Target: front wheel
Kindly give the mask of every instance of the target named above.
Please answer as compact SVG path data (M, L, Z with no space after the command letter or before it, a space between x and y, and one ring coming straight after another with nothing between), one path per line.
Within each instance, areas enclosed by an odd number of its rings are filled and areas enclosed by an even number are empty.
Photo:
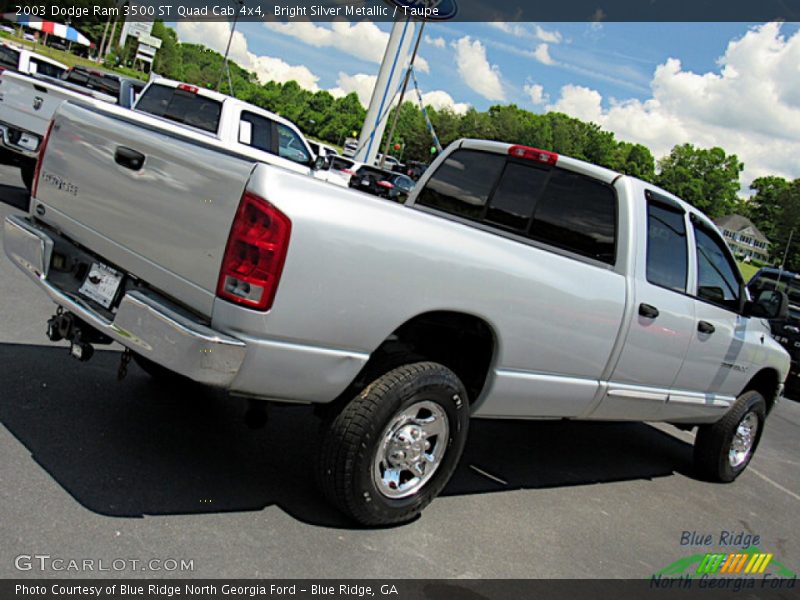
M418 515L442 490L454 472L463 450L468 431L469 413L466 390L458 377L446 367L433 362L418 362L396 368L379 377L348 403L326 428L319 451L317 474L323 493L336 506L355 520L366 525L386 525L408 521Z
M730 482L736 479L746 468L753 456L760 440L766 416L766 403L763 396L758 391L752 390L744 393L736 401L723 419L713 424L699 426L694 447L694 463L700 475L712 481Z

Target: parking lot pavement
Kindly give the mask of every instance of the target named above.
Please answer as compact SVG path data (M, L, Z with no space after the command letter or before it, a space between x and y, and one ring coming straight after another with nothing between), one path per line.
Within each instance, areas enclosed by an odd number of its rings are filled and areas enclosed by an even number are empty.
M134 365L124 383L116 380L119 352L102 350L86 365L74 362L63 347L45 342L44 324L54 308L4 256L0 262L0 495L0 577L71 576L315 577L521 577L644 577L699 549L680 545L684 530L715 536L728 531L760 536L760 547L794 571L800 571L800 526L796 517L800 503L800 404L784 401L773 412L752 465L733 485L702 483L692 476L690 435L664 427L635 424L548 422L474 422L462 464L445 492L413 524L385 529L356 528L323 502L313 485L312 460L317 423L305 407L275 409L265 429L251 430L242 422L243 402L200 388L161 389ZM20 571L14 566L18 555L38 555L80 560L178 560L193 561L193 570L184 572L142 571L128 562L122 572ZM0 200L19 207L26 198L12 169L1 169ZM0 218L19 209L0 203Z

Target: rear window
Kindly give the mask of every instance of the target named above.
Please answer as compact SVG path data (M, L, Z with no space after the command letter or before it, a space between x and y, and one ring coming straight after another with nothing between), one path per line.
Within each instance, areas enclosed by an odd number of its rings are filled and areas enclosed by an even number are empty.
M19 63L19 52L11 48L4 46L0 46L0 66L17 70Z
M104 73L87 71L80 69L74 69L66 76L66 81L86 88L95 91L117 98L119 97L120 83L118 79L112 76L102 74Z
M417 203L463 218L482 223L491 228L512 233L609 264L615 262L617 207L616 195L610 186L576 173L527 161L509 158L504 155L473 150L458 150L449 156L430 179L418 198Z
M135 108L140 111L164 118L205 131L213 133L217 132L219 125L222 103L202 95L164 85L155 84L149 87L142 95Z
M370 176L374 178L378 181L382 181L392 177L392 173L389 173L384 170L375 167L365 166L361 166L356 172L356 176L363 177Z
M349 169L353 166L354 162L348 159L341 157L334 156L331 161L331 169L340 170Z

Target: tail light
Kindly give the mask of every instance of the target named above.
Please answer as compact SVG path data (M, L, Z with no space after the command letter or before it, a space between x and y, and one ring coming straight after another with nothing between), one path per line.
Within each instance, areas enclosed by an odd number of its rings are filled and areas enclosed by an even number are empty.
M51 119L49 123L48 128L40 146L35 167L31 192L31 197L35 198L37 194L41 168L43 161L45 152L54 124L55 119Z
M263 199L246 191L241 200L231 228L221 267L217 290L218 297L258 310L268 310L273 303L287 253L292 223L283 213Z
M510 156L529 160L553 166L556 164L559 155L555 153L521 145L514 145L509 148L508 153Z
M355 174L351 169L342 169L341 172L351 176Z
M383 180L385 181L381 181L377 182L377 185L384 188L389 189L393 189L394 185L388 181Z
M196 86L191 85L187 84L178 84L177 89L188 92L193 94L197 94L199 90L200 89Z

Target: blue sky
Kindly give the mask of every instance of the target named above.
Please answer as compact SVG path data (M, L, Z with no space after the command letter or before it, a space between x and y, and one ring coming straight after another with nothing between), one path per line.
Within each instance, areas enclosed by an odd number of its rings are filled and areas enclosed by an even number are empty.
M800 177L800 28L799 24L719 23L427 23L417 73L426 103L462 112L470 105L483 110L494 104L514 103L535 113L556 110L598 123L626 141L645 143L659 159L678 143L688 142L704 147L718 145L745 160L744 187L755 177L773 173L790 178ZM355 91L367 104L390 29L390 23L354 23L292 22L284 24L239 23L230 55L241 65L256 72L261 80L296 81L310 90L326 89L337 95ZM181 23L176 26L180 40L200 42L222 51L229 35L229 23Z

